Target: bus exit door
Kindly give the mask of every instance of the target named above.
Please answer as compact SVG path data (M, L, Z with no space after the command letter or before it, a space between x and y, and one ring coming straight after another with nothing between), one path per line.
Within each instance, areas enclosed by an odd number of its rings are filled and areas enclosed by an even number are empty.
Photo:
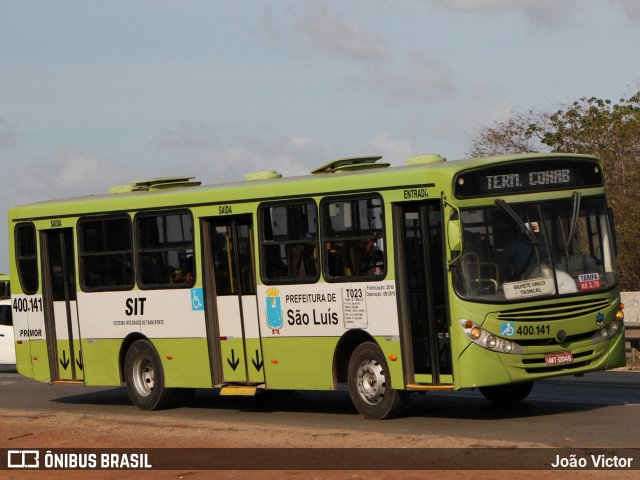
M231 383L248 384L259 384L264 383L263 357L260 339L255 280L255 266L252 217L248 215L238 215L213 218L204 220L203 225L205 288L205 300L212 374L214 379L214 384Z
M446 293L445 268L443 258L442 210L440 200L435 201L403 203L394 206L394 219L396 246L396 269L398 278L399 304L404 361L408 384L439 385L447 385L453 382Z
M51 381L70 381L83 379L83 364L76 297L73 231L69 228L55 230L43 231L40 238L42 255L43 293L44 311Z

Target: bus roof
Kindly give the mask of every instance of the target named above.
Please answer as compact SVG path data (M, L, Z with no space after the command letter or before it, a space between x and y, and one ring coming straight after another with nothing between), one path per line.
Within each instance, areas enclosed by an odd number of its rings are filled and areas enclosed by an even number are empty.
M374 156L339 159L321 166L308 175L289 177L283 177L274 171L256 172L246 176L251 180L229 183L202 185L189 176L163 177L138 181L109 189L110 193L48 200L11 208L10 218L15 221L65 214L96 214L118 210L125 211L153 208L189 206L214 203L230 203L242 201L261 201L271 198L296 198L361 190L366 191L397 186L419 186L447 181L449 189L455 173L483 166L521 160L553 161L562 158L587 159L596 160L594 156L562 153L536 153L497 156L448 161L438 155L423 155L409 158L406 165L388 167L387 163L374 163L382 157Z

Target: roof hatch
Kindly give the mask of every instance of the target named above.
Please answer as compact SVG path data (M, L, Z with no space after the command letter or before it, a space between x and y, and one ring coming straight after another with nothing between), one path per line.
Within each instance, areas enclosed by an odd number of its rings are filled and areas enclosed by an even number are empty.
M271 170L267 170L265 171L259 171L250 173L245 175L245 179L249 181L267 180L270 179L282 178L282 174L278 173L277 171Z
M385 168L389 166L389 163L375 163L383 157L379 156L369 156L367 157L355 157L338 159L328 163L310 172L313 174L338 173L340 172L378 168Z
M192 180L196 177L161 177L157 178L134 181L128 184L111 187L107 190L112 194L121 193L127 193L141 191L147 191L165 189L183 187L188 187L199 186L202 182Z
M446 161L446 158L441 156L442 155L435 153L430 154L426 154L409 157L405 162L409 165L419 165L435 163Z

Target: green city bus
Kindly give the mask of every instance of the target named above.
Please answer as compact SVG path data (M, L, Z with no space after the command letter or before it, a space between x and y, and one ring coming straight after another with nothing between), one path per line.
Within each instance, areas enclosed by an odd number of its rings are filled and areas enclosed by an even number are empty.
M435 154L410 157L404 166L390 166L374 156L335 160L304 176L286 178L274 171L251 172L243 182L206 186L190 177L154 178L112 188L108 194L48 201L12 208L9 213L11 290L18 372L39 381L104 386L125 386L134 405L150 410L187 404L197 388L217 388L221 395L251 395L268 390L335 390L346 383L356 409L367 418L390 418L401 413L410 393L477 388L490 401L506 405L526 398L535 380L614 368L626 364L622 308L616 277L614 231L600 162L592 156L565 154L529 154L451 161Z

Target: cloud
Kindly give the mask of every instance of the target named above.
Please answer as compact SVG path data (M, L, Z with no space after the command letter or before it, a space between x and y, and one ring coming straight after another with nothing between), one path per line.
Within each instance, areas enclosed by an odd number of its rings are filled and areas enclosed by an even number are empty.
M246 174L257 171L274 170L287 177L307 174L313 169L331 160L333 156L315 140L309 137L301 136L284 137L262 139L243 137L237 137L232 145L218 145L190 162L191 166L198 172L198 179L206 183L217 183L243 181Z
M329 11L325 5L320 3L314 3L299 17L299 25L308 36L313 46L325 52L342 54L358 60L377 60L384 59L388 54L387 48L379 36L367 30L361 21L344 19Z
M195 149L200 149L208 147L214 144L216 139L213 133L203 123L195 122L184 122L175 129L167 128L160 131L156 137L151 143L156 148L163 150Z
M11 170L10 181L11 198L14 204L23 204L55 198L107 193L108 187L127 182L133 178L130 169L105 162L87 153L72 147L60 147L47 156L23 155Z
M575 20L585 14L588 8L582 0L485 0L481 1L475 0L424 0L438 9L462 13L469 12L490 15L502 13L518 12L522 13L532 22L536 24L559 24Z
M619 7L622 9L630 21L640 23L640 2L637 0L609 0L612 5Z
M399 68L400 72L394 72L385 65L378 63L370 63L365 69L363 74L355 80L360 83L364 82L371 83L387 88L389 98L394 101L421 102L427 103L447 99L455 92L455 83L450 65L444 60L421 53L415 53L409 56L409 61L407 65Z
M15 137L12 125L8 121L1 117L0 118L0 151L6 151L11 150L15 148L17 143Z
M387 131L382 131L375 134L371 141L371 145L375 150L378 155L382 155L383 159L381 161L389 163L399 164L406 159L416 154L415 146L410 141L405 138L400 138L396 137L391 133Z

